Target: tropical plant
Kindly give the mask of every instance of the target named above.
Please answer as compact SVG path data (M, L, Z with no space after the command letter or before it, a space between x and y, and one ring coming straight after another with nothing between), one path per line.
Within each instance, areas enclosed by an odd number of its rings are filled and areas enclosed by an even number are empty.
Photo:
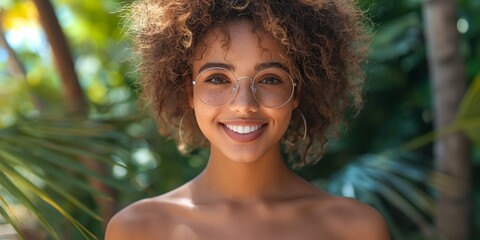
M106 124L73 119L57 118L44 118L42 119L19 119L14 125L0 130L0 184L2 191L0 213L18 232L22 232L21 218L17 217L9 199L13 199L28 208L51 235L55 239L60 239L58 226L53 226L52 222L39 207L43 204L47 204L70 222L86 239L95 237L93 233L79 222L68 207L77 208L97 221L103 221L99 214L79 199L74 193L79 190L105 198L111 197L94 188L85 181L86 177L92 177L117 188L121 188L119 183L110 177L99 175L81 163L80 157L87 157L96 161L100 161L111 166L126 166L122 163L113 161L109 156L113 154L121 154L121 143L124 142L123 136L113 131L112 127Z
M183 183L200 172L206 162L208 151L198 150L188 156L180 155L174 142L158 136L152 120L137 111L134 66L125 61L130 53L119 24L121 0L90 1L53 0L60 24L70 45L80 83L90 104L90 117L83 120L62 117L50 118L48 112L55 109L67 112L58 103L63 101L58 84L59 80L48 53L41 50L47 46L32 41L27 44L13 44L11 48L17 56L19 69L24 69L25 74L14 74L11 67L12 56L6 57L0 44L0 168L0 215L20 232L24 228L22 216L15 217L15 206L20 203L34 214L53 239L76 239L101 238L105 222L100 221L99 204L94 198L110 199L111 205L118 209L138 199L160 194ZM460 0L460 16L470 24L470 30L461 36L461 44L467 67L467 78L471 83L462 103L457 121L439 131L432 132L432 116L431 93L427 69L425 44L422 35L421 1L379 1L363 0L362 5L369 9L375 28L371 57L367 66L368 77L365 107L346 130L347 134L341 140L329 143L327 154L319 164L297 171L300 175L338 195L353 196L373 205L386 216L395 239L422 239L433 235L432 213L435 209L434 189L452 187L451 177L432 171L432 158L431 143L437 138L461 130L477 145L474 149L474 165L480 167L479 126L480 84L478 38L480 18L475 12L480 7L470 0ZM32 36L38 31L38 23L33 17L35 7L31 1L7 0L0 3L4 10L6 44L20 21L27 21ZM103 164L106 169L103 175L84 166L87 158ZM100 191L92 186L97 180L113 187L113 192ZM77 229L71 232L70 225ZM480 192L477 186L475 194Z
M366 154L359 156L336 173L327 181L319 179L313 181L330 192L342 196L357 198L374 206L381 211L389 223L391 232L395 239L412 239L412 236L405 236L398 226L405 225L401 219L406 216L421 231L422 235L416 237L431 239L438 239L438 234L432 224L432 219L436 210L435 201L429 190L455 191L460 183L452 176L433 170L430 162L424 160L429 158L414 152L416 150L441 138L453 133L462 132L469 136L480 148L479 134L480 120L480 78L477 78L463 99L457 121L436 132L431 132L413 139L397 149L389 149L377 154ZM393 218L392 213L398 216Z

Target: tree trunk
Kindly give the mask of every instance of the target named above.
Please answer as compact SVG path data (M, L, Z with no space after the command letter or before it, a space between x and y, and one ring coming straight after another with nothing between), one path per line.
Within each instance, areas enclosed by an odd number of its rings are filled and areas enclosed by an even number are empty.
M68 45L62 30L59 24L52 5L49 0L33 0L38 10L41 24L45 31L53 52L53 57L61 78L63 90L63 95L66 102L66 106L71 115L87 118L88 112L88 105L78 80ZM108 221L113 214L115 209L115 204L110 200L94 196L99 209L104 220ZM106 175L107 170L100 162L84 157L81 160L84 165L101 175ZM102 182L92 178L88 180L94 188L111 196L113 193L113 189Z
M78 80L68 45L62 30L56 17L53 7L49 1L50 0L33 0L38 10L41 24L46 34L51 46L55 63L59 72L62 83L64 97L68 111L74 115L83 116L87 114L88 110L88 106Z
M457 1L447 0L426 0L424 4L425 32L427 40L429 65L433 95L434 115L434 128L438 130L453 122L456 118L460 103L464 95L466 87L466 77L463 60L460 52L458 32L456 26L457 20L456 9ZM434 156L436 169L453 177L458 185L453 190L439 189L435 221L439 239L452 240L465 240L469 238L470 230L470 214L471 210L470 193L470 145L463 133L456 133L437 140L434 144Z

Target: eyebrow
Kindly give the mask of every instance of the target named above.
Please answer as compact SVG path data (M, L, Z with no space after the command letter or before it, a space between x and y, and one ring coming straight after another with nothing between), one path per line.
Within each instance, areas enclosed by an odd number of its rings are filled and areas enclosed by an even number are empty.
M260 63L255 66L255 70L258 71L263 70L269 68L278 68L288 72L288 67L283 64L279 62L266 62L264 63ZM228 70L233 71L234 70L234 66L230 64L224 63L210 62L208 62L201 66L198 72L201 72L207 69L212 68L224 68Z
M207 69L212 68L224 68L228 70L233 71L234 68L233 65L224 63L208 62L201 66L198 72L200 73L201 72Z
M255 66L255 70L258 71L263 70L269 68L279 68L285 71L286 72L288 72L288 67L283 64L279 62L265 62L267 63L262 63L258 64Z

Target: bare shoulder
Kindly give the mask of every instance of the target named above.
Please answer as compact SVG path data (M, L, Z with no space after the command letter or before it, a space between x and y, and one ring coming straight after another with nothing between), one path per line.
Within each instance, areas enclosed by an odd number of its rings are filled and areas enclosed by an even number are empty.
M382 215L377 210L370 206L357 200L350 198L331 196L324 197L322 201L318 201L317 204L319 211L315 211L327 220L330 230L343 239L357 239L380 240L388 240L390 237L387 225Z
M158 240L165 239L170 239L170 230L175 216L182 208L181 199L171 194L166 194L153 198L151 198L138 201L126 207L113 216L113 217L109 222L106 229L105 240L118 240L145 239L143 240L154 239Z
M162 231L162 228L167 228L166 224L168 223L169 216L168 212L164 211L163 203L153 199L146 199L134 203L121 210L110 220L107 226L105 240L149 239L149 235L153 235L153 231Z

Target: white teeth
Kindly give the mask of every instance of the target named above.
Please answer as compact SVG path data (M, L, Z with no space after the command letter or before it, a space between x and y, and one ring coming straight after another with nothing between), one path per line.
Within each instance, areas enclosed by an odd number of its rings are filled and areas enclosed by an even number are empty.
M237 133L244 134L246 134L251 133L256 131L262 127L262 125L246 126L227 125L226 125L227 128Z

